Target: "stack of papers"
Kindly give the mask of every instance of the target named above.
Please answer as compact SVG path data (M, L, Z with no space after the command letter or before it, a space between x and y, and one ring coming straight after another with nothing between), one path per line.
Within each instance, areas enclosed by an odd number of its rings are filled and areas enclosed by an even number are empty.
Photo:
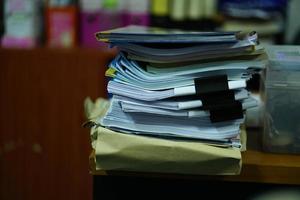
M241 148L240 136L241 126L244 122L244 111L257 105L256 99L251 98L247 89L247 80L265 67L266 63L262 57L264 50L257 43L258 38L255 32L244 34L237 32L187 32L135 26L121 28L97 33L96 37L101 41L107 42L119 48L120 52L110 64L106 72L106 76L111 78L106 89L112 96L109 108L105 115L97 120L98 124L112 130L129 134L166 138L173 140L195 140L205 144L230 147Z
M99 117L103 116L109 106L109 102L105 99L99 98L94 102L87 98L85 101L85 112L87 117L90 121L84 125L91 127L91 142L95 153L91 160L91 169L93 174L99 170L112 171L116 170L120 171L165 173L180 174L220 175L235 175L240 173L241 169L241 153L239 148L231 148L231 143L211 141L207 140L195 140L183 138L174 139L173 137L155 137L143 135L127 134L94 125L90 126ZM245 129L242 127L241 140L245 144Z
M100 41L109 42L114 46L127 53L129 58L136 60L154 63L175 63L189 61L195 61L220 58L253 55L258 55L262 53L263 48L256 45L257 38L257 34L253 32L245 35L238 32L187 32L137 26L132 26L116 29L110 31L100 32L95 35Z

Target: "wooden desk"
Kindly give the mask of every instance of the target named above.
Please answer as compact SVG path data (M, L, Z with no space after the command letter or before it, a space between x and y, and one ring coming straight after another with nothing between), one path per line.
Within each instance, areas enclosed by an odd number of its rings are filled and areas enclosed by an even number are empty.
M259 138L258 135L262 132L259 130L248 130L247 133L248 134L247 151L242 153L242 162L243 162L241 174L236 176L213 176L187 175L169 174L149 173L133 172L111 171L103 171L95 170L94 156L94 152L91 153L90 158L91 174L96 175L103 175L101 176L110 175L132 176L149 177L172 178L187 179L216 180L229 181L248 182L263 183L288 184L296 185L300 185L300 155L276 154L262 152L260 146Z

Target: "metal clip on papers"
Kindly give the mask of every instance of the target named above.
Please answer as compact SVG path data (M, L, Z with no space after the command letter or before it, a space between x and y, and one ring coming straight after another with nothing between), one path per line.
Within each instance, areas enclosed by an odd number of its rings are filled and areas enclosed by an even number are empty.
M226 75L220 75L216 76L212 76L203 78L198 78L194 80L196 92L196 94L203 103L203 110L210 110L210 120L213 122L219 122L237 119L243 118L243 111L241 102L237 101L234 96L234 91L229 89L228 84L228 79Z

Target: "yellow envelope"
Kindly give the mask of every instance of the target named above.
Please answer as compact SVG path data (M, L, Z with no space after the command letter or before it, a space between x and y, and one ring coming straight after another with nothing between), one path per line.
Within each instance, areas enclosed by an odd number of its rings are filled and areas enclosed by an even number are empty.
M230 175L239 174L241 169L241 154L239 149L216 147L193 141L180 141L163 139L151 137L120 133L101 127L96 127L94 131L96 130L98 136L95 145L95 154L96 170L116 170L123 171L148 172L187 174L218 175Z

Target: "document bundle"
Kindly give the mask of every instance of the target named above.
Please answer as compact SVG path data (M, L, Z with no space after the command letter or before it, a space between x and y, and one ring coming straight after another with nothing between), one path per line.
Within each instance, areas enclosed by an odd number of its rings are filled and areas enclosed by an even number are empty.
M110 78L107 89L112 96L109 107L105 115L97 118L95 124L120 134L133 135L137 137L146 137L181 142L191 141L216 148L227 149L242 149L241 136L241 127L244 122L245 110L257 106L256 100L251 97L247 89L247 82L253 74L258 72L264 68L266 63L262 57L264 50L258 44L257 33L223 32L191 32L136 26L127 27L96 33L98 40L106 42L120 49L119 53L109 65L105 75Z

